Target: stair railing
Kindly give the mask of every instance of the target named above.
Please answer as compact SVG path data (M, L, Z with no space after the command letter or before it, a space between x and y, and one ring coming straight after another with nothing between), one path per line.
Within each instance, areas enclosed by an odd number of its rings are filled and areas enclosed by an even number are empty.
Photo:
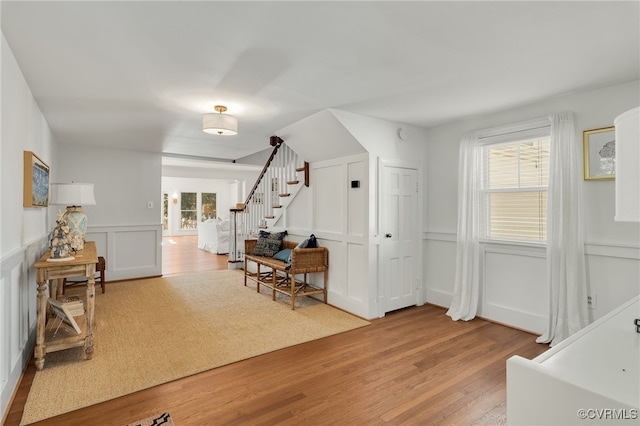
M300 189L298 173L304 172L304 185L309 187L309 164L305 162L277 136L272 136L269 143L274 147L272 152L243 204L238 208L230 209L229 268L237 268L244 260L244 240L251 238L255 238L261 229L266 229L271 225L275 224L282 214L284 205L289 203L293 194L292 188Z

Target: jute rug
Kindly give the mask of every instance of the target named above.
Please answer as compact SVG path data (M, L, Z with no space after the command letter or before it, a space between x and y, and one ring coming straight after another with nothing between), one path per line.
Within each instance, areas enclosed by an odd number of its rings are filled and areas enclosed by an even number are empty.
M255 287L243 287L243 271L226 270L202 274L114 283L109 285L105 294L96 291L94 337L95 343L93 360L82 359L82 347L47 354L43 370L36 373L25 407L21 424L28 424L200 372L265 353L367 325L366 321L307 297L297 299L296 310L291 310L288 302L274 302L269 295L256 293ZM75 288L70 294L83 294L84 288Z

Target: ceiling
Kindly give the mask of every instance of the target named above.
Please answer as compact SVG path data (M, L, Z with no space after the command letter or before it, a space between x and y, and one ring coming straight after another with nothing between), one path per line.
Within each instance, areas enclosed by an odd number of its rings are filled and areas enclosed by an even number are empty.
M234 160L268 148L268 139L277 131L323 109L332 108L408 124L427 127L567 93L639 79L640 75L640 2L538 2L330 1L322 2L300 1L275 2L215 1L69 2L1 1L2 31L57 141L156 152L168 154ZM215 104L223 104L239 121L239 134L234 136L209 135L201 131L201 114L212 111Z

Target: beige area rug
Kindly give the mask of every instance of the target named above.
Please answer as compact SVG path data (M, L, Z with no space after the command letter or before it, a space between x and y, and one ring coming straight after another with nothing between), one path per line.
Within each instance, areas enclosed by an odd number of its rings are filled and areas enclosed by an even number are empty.
M307 297L297 299L295 310L291 311L289 301L272 301L270 295L256 293L255 286L243 287L243 271L227 270L194 275L123 282L109 284L105 294L96 291L94 339L95 349L93 360L82 359L82 347L47 354L43 370L36 373L25 407L21 424L31 423L200 372L279 349L324 337L367 325L366 321ZM84 288L77 288L67 293L82 295Z

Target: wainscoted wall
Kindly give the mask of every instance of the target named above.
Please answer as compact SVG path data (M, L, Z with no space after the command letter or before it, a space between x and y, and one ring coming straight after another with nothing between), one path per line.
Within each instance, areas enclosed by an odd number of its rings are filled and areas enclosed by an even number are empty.
M288 207L277 225L278 229L287 229L288 239L299 241L314 233L323 247L327 247L329 251L328 299L330 304L366 318L371 318L377 315L369 309L370 288L368 272L368 214L369 192L367 175L368 171L368 154L363 154L332 160L321 161L310 164L310 187L302 189ZM361 188L350 188L350 180L361 180ZM321 282L321 277L312 277L314 281Z
M98 255L106 258L106 276L108 281L121 280L162 275L162 225L144 225L120 226L109 226L89 227L87 233L86 240L95 241Z
M37 289L35 269L32 265L48 250L48 234L28 244L23 248L2 256L0 260L1 269L0 282L0 352L0 403L3 408L7 406L23 371L32 354L35 343L35 326L37 314L36 307ZM161 225L133 226L89 227L86 239L95 242L99 254L107 259L107 277L109 281L115 280L162 275L161 246Z
M481 259L481 289L478 316L540 334L544 333L549 302L549 297L546 281L546 261L545 248L522 247L505 244L483 244ZM586 243L585 247L588 285L590 294L595 300L595 305L589 310L592 320L598 319L637 294L638 284L640 280L640 246L621 245L598 243ZM424 233L423 240L426 261L423 270L427 285L427 302L446 307L450 306L455 275L456 235L448 233Z
M617 115L638 105L639 80L612 86L560 96L428 129L426 139L427 148L425 221L423 244L425 255L424 270L427 302L450 307L455 275L457 218L459 143L464 133L523 121L562 111L574 112L576 130L573 142L582 149L582 131L611 126ZM581 188L584 210L585 243L588 291L595 297L596 307L588 310L595 320L640 293L640 228L638 224L614 222L615 180L598 181L582 181ZM526 251L523 246L483 245L481 272L482 285L479 315L517 327L535 332L541 332L547 315L548 297L546 286L546 264L544 250L535 248Z
M35 341L36 300L37 290L35 278L35 269L31 267L47 249L48 242L46 237L42 237L21 249L5 255L0 259L1 268L0 283L0 304L2 308L0 315L0 401L1 407L7 407L16 386L25 367L31 356Z

